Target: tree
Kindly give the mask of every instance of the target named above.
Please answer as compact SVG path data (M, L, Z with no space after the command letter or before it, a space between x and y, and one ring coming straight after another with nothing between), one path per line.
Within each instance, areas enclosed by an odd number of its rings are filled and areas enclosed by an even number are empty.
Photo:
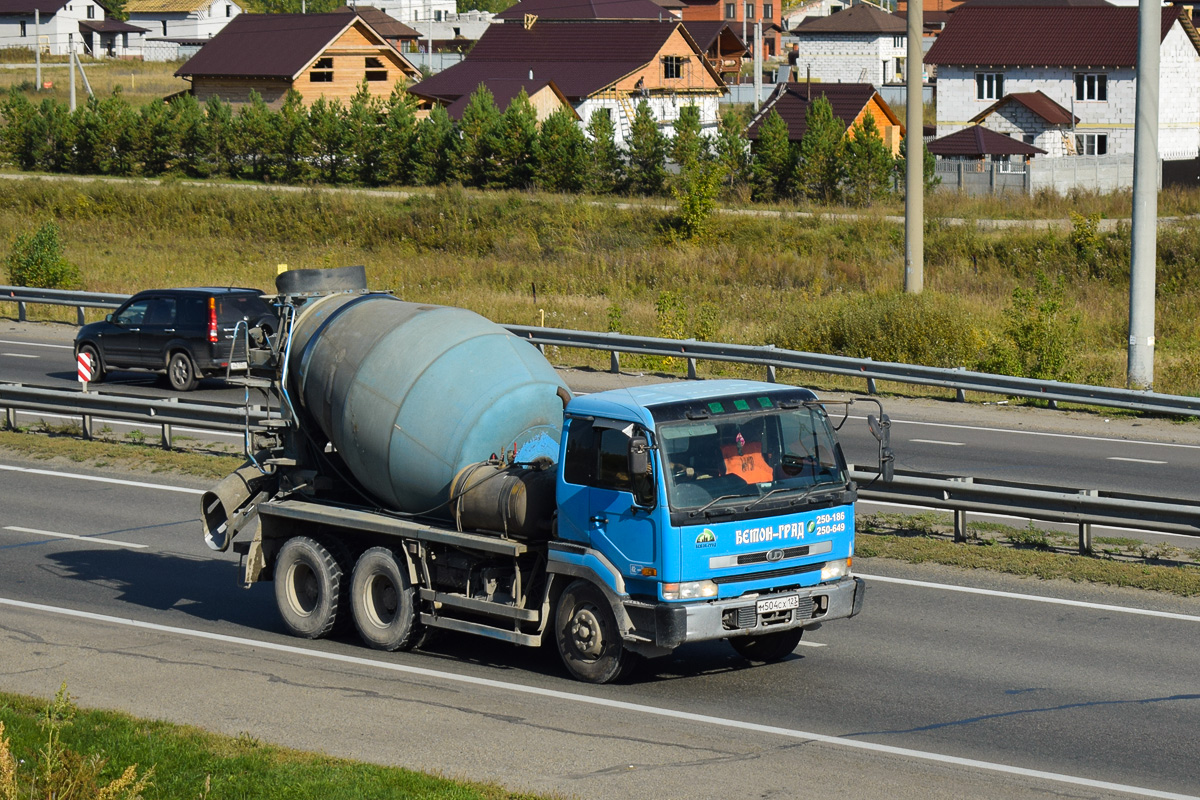
M716 208L718 194L724 178L723 167L719 162L708 160L694 163L681 173L680 178L672 188L672 193L679 204L678 217L679 229L686 238L690 239L702 237L707 231L711 217Z
M172 108L159 99L146 104L140 109L138 155L144 172L151 175L159 175L169 170L176 160L180 142L179 129Z
M529 187L533 182L538 134L536 113L523 87L500 118L493 144L493 157L486 181L488 187L523 189Z
M845 137L845 129L842 122L833 116L832 105L826 97L821 96L810 104L806 113L806 130L800 144L797 174L799 189L808 197L828 204L835 202L838 198L843 175L843 141Z
M732 188L749 182L751 161L749 142L745 135L745 124L736 110L727 110L722 117L715 146L715 158L721 166L728 186Z
M680 108L679 116L674 125L675 134L672 140L670 154L672 159L680 168L681 172L691 170L702 160L710 156L709 141L702 133L700 111L697 106L689 105Z
M753 150L752 177L753 196L758 200L769 202L789 194L795 163L795 150L789 139L788 125L773 107L760 127L758 139Z
M102 100L95 96L90 96L85 104L76 109L74 120L78 131L75 150L75 167L78 172L112 175L128 175L133 171L135 144L137 137L138 116L124 99L118 85L111 94Z
M380 168L382 181L391 184L407 184L411 178L413 152L417 137L417 123L415 115L416 102L407 92L398 80L384 106L383 116L382 141L382 151Z
M37 124L35 130L36 137L34 154L38 166L50 172L68 172L72 162L75 143L78 133L74 120L66 104L61 103L52 98L45 98L39 107Z
M209 160L210 150L207 127L204 113L195 97L188 92L172 102L175 124L179 139L177 165L187 176L199 178L207 177L214 168Z
M922 140L923 164L924 193L929 194L935 187L941 183L941 178L936 175L936 157L926 148ZM907 180L907 148L908 136L904 136L901 142L899 153L894 162L899 188L903 193L905 189Z
M866 206L890 193L894 162L892 155L884 145L873 115L868 114L852 127L849 139L845 144L845 193L849 201L857 205Z
M629 177L630 187L634 192L644 195L655 195L662 192L666 177L665 163L667 154L667 142L660 130L647 101L643 99L638 104L631 128L629 150Z
M5 261L9 280L13 285L57 289L68 289L80 285L79 269L64 258L60 230L53 221L44 223L34 234L23 233L17 236Z
M596 194L610 194L620 188L624 180L624 163L619 149L615 143L615 131L609 108L595 110L590 117L586 132L589 143L589 167L585 181L585 189Z
M206 101L205 108L206 136L214 166L214 171L234 175L237 171L234 152L234 125L232 107L214 95Z
M304 106L302 97L295 89L289 89L280 110L274 117L278 155L272 166L274 176L289 183L296 183L306 180L312 173L311 160L313 152L313 141L308 109Z
M555 192L579 192L584 188L589 169L588 143L571 112L564 108L558 108L543 123L537 142L535 175L537 184L545 190Z
M347 114L347 124L354 175L358 183L366 185L377 185L383 182L381 171L383 156L383 139L382 135L383 107L379 99L369 92L368 85L364 78L352 99Z
M333 184L343 181L346 176L351 147L350 138L345 109L340 102L320 97L312 105L309 110L309 121L312 133L314 156L322 181Z
M250 102L240 108L234 120L232 131L232 149L237 163L248 169L251 177L260 181L265 180L270 173L273 159L279 148L279 131L274 114L256 91L251 90L249 97Z
M423 186L434 186L446 182L450 172L450 150L455 132L444 106L435 105L428 116L418 124L413 152L411 176L414 185Z
M22 170L30 170L36 168L35 141L34 129L37 125L38 109L29 100L27 96L14 85L10 89L7 96L0 104L0 115L6 123L0 128L0 143L5 159L14 163Z
M487 180L497 141L501 118L492 93L484 84L480 84L469 98L458 124L458 135L452 154L452 177L469 186L484 186Z

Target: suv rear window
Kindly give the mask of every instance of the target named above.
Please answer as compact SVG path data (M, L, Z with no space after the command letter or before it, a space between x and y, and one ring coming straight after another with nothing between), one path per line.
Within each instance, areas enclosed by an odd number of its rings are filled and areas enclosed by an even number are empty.
M217 311L219 323L234 323L243 319L256 320L261 317L273 314L272 308L256 295L246 294L242 295L228 295L217 298Z

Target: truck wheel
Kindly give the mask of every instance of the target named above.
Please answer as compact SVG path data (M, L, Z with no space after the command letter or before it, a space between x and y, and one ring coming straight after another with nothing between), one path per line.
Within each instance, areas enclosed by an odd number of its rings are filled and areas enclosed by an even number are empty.
M277 604L284 623L291 634L304 638L315 639L328 635L337 621L344 577L342 568L327 548L319 542L307 536L296 536L286 541L278 552L275 565L275 592Z
M792 653L798 645L803 635L803 628L795 628L780 632L740 637L729 639L730 644L737 653L749 661L761 663L769 663L781 660Z
M390 651L413 648L417 643L421 626L417 618L416 593L403 560L387 547L374 547L365 551L354 566L350 596L354 623L364 643L375 649Z
M560 597L556 612L555 627L556 641L561 658L568 671L578 680L599 684L607 683L624 676L633 664L632 654L625 650L608 600L600 590L586 581L577 580L567 586Z

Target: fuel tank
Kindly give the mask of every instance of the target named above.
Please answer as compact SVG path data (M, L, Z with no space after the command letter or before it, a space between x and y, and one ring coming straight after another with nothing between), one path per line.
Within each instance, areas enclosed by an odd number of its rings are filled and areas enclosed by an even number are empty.
M470 464L508 455L513 462L526 463L541 458L557 459L567 387L539 351L489 320L464 309L404 302L388 294L343 293L314 298L303 304L295 321L288 364L288 392L304 424L315 424L333 446L359 483L383 504L400 511L450 516L450 485L457 474Z

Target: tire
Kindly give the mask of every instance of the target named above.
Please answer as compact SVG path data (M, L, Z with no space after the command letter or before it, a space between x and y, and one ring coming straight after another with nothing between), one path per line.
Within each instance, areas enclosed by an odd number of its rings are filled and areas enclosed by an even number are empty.
M606 597L597 587L585 581L577 580L567 586L559 600L555 617L555 636L560 656L569 673L578 680L596 684L608 683L624 676L632 668L634 661L633 654L625 650L612 610Z
M364 643L375 649L388 651L411 649L419 642L421 627L417 613L417 593L410 580L405 560L386 547L373 547L364 552L354 566L350 592L350 602L354 623Z
M326 547L318 541L306 536L296 536L286 541L277 554L274 569L275 595L278 609L285 626L291 634L301 638L316 639L328 635L336 625L342 601L344 577L342 567Z
M735 651L744 658L754 663L770 663L780 661L792 653L799 644L803 634L803 628L794 628L780 632L732 638L728 641Z
M185 392L194 389L198 383L199 379L194 361L186 352L178 351L170 356L167 367L167 376L171 386L176 390Z
M78 353L89 355L92 363L92 377L91 382L98 383L103 381L106 373L101 359L98 352L94 346L89 344L85 344L80 347Z

